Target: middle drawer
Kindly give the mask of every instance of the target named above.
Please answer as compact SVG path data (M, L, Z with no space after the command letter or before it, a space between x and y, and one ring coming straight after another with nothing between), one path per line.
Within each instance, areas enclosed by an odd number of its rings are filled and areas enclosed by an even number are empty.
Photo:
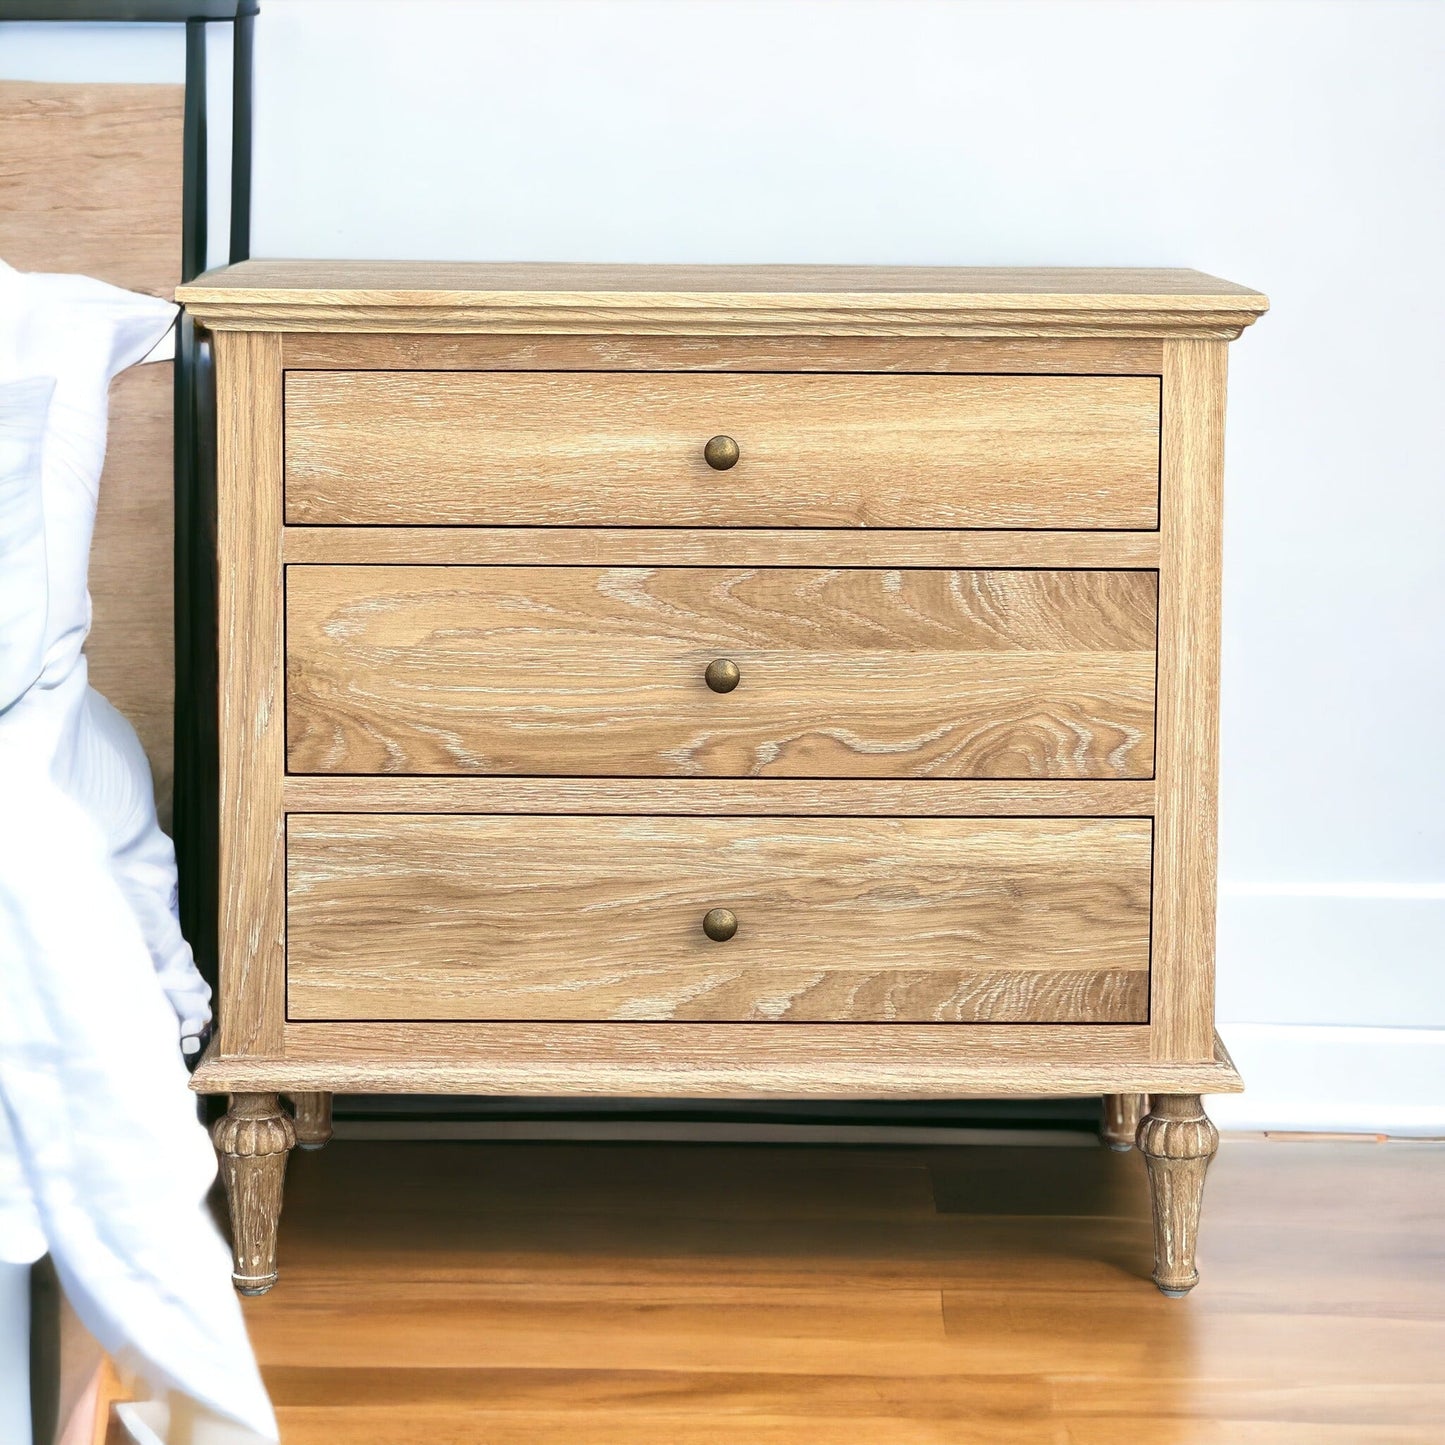
M305 565L286 568L287 761L291 773L897 778L1142 778L1153 772L1157 573L1138 570Z

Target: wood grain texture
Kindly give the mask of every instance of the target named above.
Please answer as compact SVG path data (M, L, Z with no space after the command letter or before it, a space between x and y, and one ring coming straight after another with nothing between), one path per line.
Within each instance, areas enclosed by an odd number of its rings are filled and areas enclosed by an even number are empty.
M1149 1027L1141 1025L950 1025L630 1023L541 1023L347 1024L288 1023L282 1050L270 1059L226 1057L214 1044L192 1078L192 1088L203 1093L266 1089L382 1093L423 1092L575 1097L917 1099L1076 1096L1109 1092L1236 1093L1244 1086L1219 1037L1211 1060L1176 1064L1151 1058Z
M286 382L286 520L292 524L946 527L1145 529L1156 526L1159 476L1159 383L1152 377L627 374L623 373L292 372ZM738 441L742 460L724 473L704 461L704 443L721 432Z
M296 1093L291 1099L295 1124L297 1146L305 1150L317 1150L325 1146L332 1137L333 1115L331 1093Z
M109 428L89 570L94 622L85 646L91 685L105 695L135 726L151 766L158 813L163 826L169 825L174 784L174 591L173 366L167 362L147 364L122 373L111 386Z
M256 784L231 791L231 992L238 1005L192 1082L235 1093L448 1092L528 1096L825 1099L1149 1095L1177 1100L1241 1087L1211 1024L1223 344L1265 308L1262 296L1190 273L984 273L362 266L255 262L190 288L203 322L276 329L236 343L250 359L230 385L234 505L252 518L222 540L241 677L232 757ZM360 574L368 588L314 597L296 652L345 658L323 678L325 749L355 730L389 767L392 728L424 733L446 766L492 756L423 713L471 718L476 697L528 698L527 746L557 718L543 705L559 695L584 723L618 702L633 738L676 715L645 700L651 679L604 662L701 664L748 647L809 660L810 710L852 655L886 659L874 692L908 695L925 725L963 712L936 641L940 614L909 591L913 575L1043 568L1069 596L1055 617L1014 595L966 614L1001 645L967 649L1012 670L1041 658L1140 658L1159 646L1158 778L958 779L934 771L921 778L286 777L276 712L282 641L275 601L283 550L297 577ZM1169 1118L1145 1151L1168 1163L1155 1188L1172 1230L1160 1278L1173 1289L1188 1281L1200 1159ZM1125 606L1137 647L1106 652L1066 633L1128 576L1158 569L1150 613ZM323 815L293 812L292 1018L285 1018L276 838L283 808L334 807ZM895 613L841 590L806 608L799 578L842 576L849 565L876 578L907 575ZM279 373L289 366L287 522L281 527ZM724 431L741 443L741 463L725 473L705 467L702 443ZM701 936L705 908L733 908L740 931L722 945ZM753 704L759 657L741 659L743 686L702 705ZM977 869L948 866L959 840L991 839ZM874 1329L868 1357L875 1363L916 1356ZM746 623L719 607L748 582ZM1097 1439L1131 1438L1115 1405ZM703 601L668 574L708 573ZM868 1440L912 1437L868 1415ZM1149 967L1150 839L1158 905ZM814 637L822 624L848 648L831 654ZM758 737L731 768L758 770ZM450 580L423 596L426 563ZM1061 864L1058 839L1090 836ZM474 579L508 582L501 602ZM781 733L797 759L797 717Z
M1138 1131L1137 1143L1146 1163L1151 1196L1155 1244L1154 1282L1163 1294L1178 1298L1190 1292L1200 1280L1195 1260L1206 1171L1218 1147L1219 1135L1196 1095L1163 1095L1154 1097Z
M169 297L180 278L183 86L173 85L38 83L0 80L0 258L20 270L82 273L133 290ZM91 682L135 725L152 767L158 812L164 825L169 821L173 780L173 567L172 366L157 362L122 373L110 389L108 438L89 570L94 622L86 647Z
M768 336L696 337L420 334L313 333L289 332L281 338L286 369L504 371L508 370L822 372L853 372L1160 375L1162 368L1161 340L1113 337L1096 339Z
M128 289L169 297L180 278L183 85L46 83L5 80L0 81L0 256L17 269L86 274Z
M280 545L282 493L280 352L275 337L242 333L217 338L218 423L217 554L218 558L220 938L219 1038L224 1052L269 1054L278 1051L284 1015L284 827L280 791L284 771L283 602Z
M666 775L766 777L1147 777L1152 771L1157 574L1142 571L337 567L301 566L287 569L287 761L291 773ZM742 682L722 696L703 680L711 659L734 661Z
M489 1445L1439 1445L1445 1409L1445 1272L1420 1267L1420 1241L1445 1236L1445 1144L1291 1143L1235 1138L1214 1163L1202 1251L1207 1281L1182 1307L1149 1290L1149 1197L1139 1160L1100 1149L1005 1146L905 1148L353 1143L292 1161L280 1288L245 1305L247 1324L287 1445L406 1445L483 1440Z
M287 828L288 1017L293 1020L481 1019L991 1022L1141 1022L1147 1015L1151 827L1143 820L509 818L292 815ZM732 909L740 923L730 942L713 943L700 927L705 911Z
M1135 1093L1104 1095L1102 1100L1100 1138L1110 1148L1121 1152L1134 1148L1139 1125L1148 1109L1148 1095Z
M214 329L406 332L418 331L576 334L707 335L1178 336L1233 337L1268 307L1263 295L1196 271L1160 269L783 266L637 266L276 260L244 262L200 277L178 293L200 321Z
M241 1293L251 1295L264 1293L277 1282L277 1235L287 1157L297 1138L292 1121L282 1110L276 1093L240 1093L233 1095L227 1113L211 1127L230 1213L233 1253L233 1282Z
M928 567L1158 568L1160 554L1157 532L1082 532L1031 530L744 529L495 527L289 527L283 537L284 560L289 563L493 565L523 560L532 565L621 565L810 566L824 559L829 566Z
M1162 449L1162 494L1157 741L1156 903L1151 1008L1155 1049L1161 1058L1205 1057L1209 1052L1214 1026L1214 955L1216 907L1219 666L1224 422L1227 352L1222 342L1170 341L1166 347Z
M1150 781L1067 781L877 780L591 779L440 777L429 778L293 776L283 782L283 799L286 812L439 813L561 813L710 815L1013 816L1153 816L1154 784Z

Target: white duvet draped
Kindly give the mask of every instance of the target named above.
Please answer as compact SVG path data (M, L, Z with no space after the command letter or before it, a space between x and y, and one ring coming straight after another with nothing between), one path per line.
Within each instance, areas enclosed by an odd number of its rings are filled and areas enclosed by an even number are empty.
M21 274L0 263L0 423L0 510L0 928L0 1260L24 1264L48 1250L75 1310L103 1347L165 1395L173 1391L220 1417L209 1436L234 1441L277 1438L275 1424L230 1282L228 1252L205 1204L216 1166L182 1063L180 1038L198 1033L209 1019L209 990L197 973L174 915L175 866L171 845L156 825L148 768L133 729L89 685L81 647L91 622L86 572L105 442L107 389L112 376L145 356L173 323L174 306L81 277Z
M84 811L42 775L20 774L0 749L0 793L6 803L0 846L0 1127L0 1191L33 1203L35 1223L76 1312L106 1350L161 1388L180 1391L268 1440L277 1432L230 1282L229 1253L204 1203L216 1170L213 1151L197 1116L177 1044L175 1015L157 981L136 919L110 872L105 839Z

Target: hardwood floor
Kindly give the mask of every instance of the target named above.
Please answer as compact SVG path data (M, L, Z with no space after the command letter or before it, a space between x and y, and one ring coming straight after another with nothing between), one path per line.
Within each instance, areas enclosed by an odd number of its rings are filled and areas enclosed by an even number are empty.
M1445 1144L1225 1140L1207 1186L1199 1289L1185 1301L1163 1299L1148 1282L1151 1249L1142 1161L1098 1147L867 1148L628 1144L334 1143L322 1154L293 1156L282 1223L280 1285L245 1308L288 1445L935 1445L1439 1445L1445 1430Z

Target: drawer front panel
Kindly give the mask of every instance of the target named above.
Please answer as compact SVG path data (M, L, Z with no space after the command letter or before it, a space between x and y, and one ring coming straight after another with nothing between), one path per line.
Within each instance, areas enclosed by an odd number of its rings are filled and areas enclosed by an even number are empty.
M287 752L292 773L895 778L1138 778L1152 775L1157 575L1149 571L303 566L287 568ZM737 684L716 675L715 661L734 664Z
M287 821L288 1015L294 1021L470 1020L1127 1023L1148 1019L1152 826L1147 819L862 819L294 815ZM711 910L729 911L736 931L719 943L703 930Z
M1157 526L1160 388L1156 377L380 372L297 371L287 375L285 407L286 520L293 524L1134 529ZM704 449L714 435L736 440L739 459L725 471L709 466Z

